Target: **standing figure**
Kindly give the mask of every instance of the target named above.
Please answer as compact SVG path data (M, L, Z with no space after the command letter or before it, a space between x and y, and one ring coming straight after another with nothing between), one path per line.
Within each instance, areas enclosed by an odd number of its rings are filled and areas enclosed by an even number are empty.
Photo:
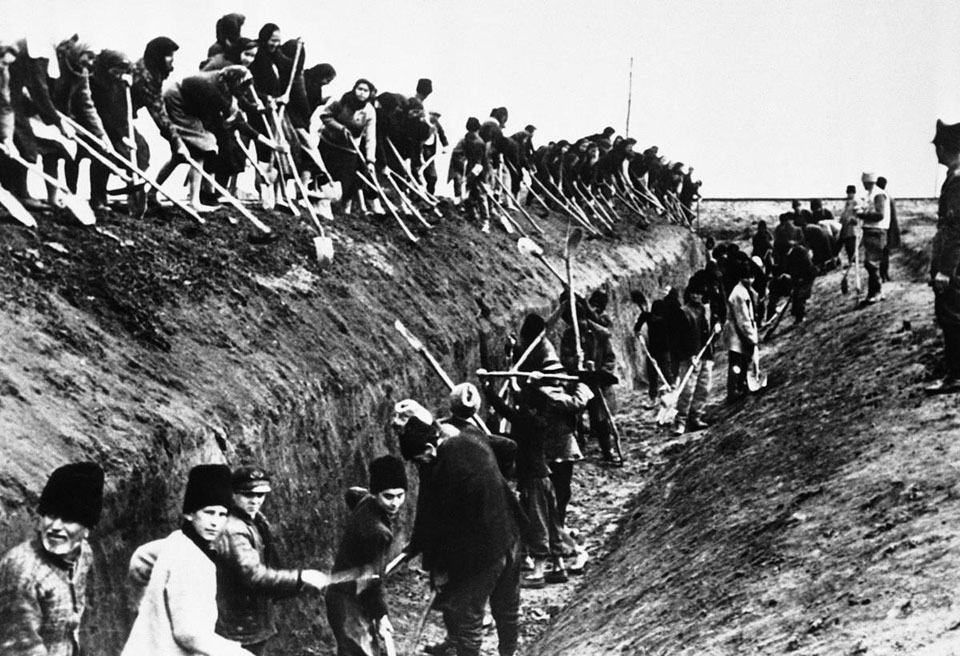
M218 615L217 592L216 555L212 547L226 523L228 508L231 504L231 474L227 465L197 465L190 470L183 502L183 520L180 528L158 543L149 543L146 547L156 548L156 555L134 624L121 656L253 656L238 643L218 635L215 630ZM136 551L131 562L132 570L142 561Z
M839 239L842 245L842 250L846 253L848 260L848 267L854 263L855 255L855 250L857 246L857 229L859 213L859 202L856 195L856 187L853 185L847 185L846 191L845 205L840 217L841 229Z
M282 568L277 547L277 537L260 508L271 489L270 478L264 470L255 466L242 466L232 473L232 501L225 527L213 545L217 564L217 604L219 613L216 626L217 634L241 644L245 649L258 656L266 653L267 643L277 632L274 599L293 596L305 589L323 590L329 578L319 570Z
M7 656L74 656L80 653L79 628L85 607L87 582L93 556L86 537L98 521L101 513L104 477L102 469L92 462L63 465L51 474L42 492L37 509L39 517L36 536L14 547L0 559L0 654Z
M900 247L901 243L901 238L899 224L897 216L895 200L887 189L887 179L881 175L877 180L877 186L887 195L889 207L890 220L885 247L884 246L879 272L882 282L890 282L889 268L890 258L891 251Z
M369 493L354 501L334 563L334 573L361 567L371 574L382 576L389 557L394 535L392 524L404 503L408 484L404 462L395 456L387 455L371 461L369 468ZM393 628L388 616L388 610L381 578L334 584L327 589L325 596L328 620L337 642L337 656L376 656L382 653L378 641L392 642Z
M429 566L433 585L439 588L444 624L458 656L479 656L482 641L484 608L489 601L499 640L499 654L513 656L516 652L519 634L521 510L514 494L500 472L494 453L487 443L467 431L446 439L436 423L428 425L410 418L400 433L400 449L405 459L432 465L428 480L421 480L416 521L407 554L412 556L422 552L425 567Z
M731 402L737 400L748 392L746 381L748 369L758 345L759 339L755 310L755 293L752 288L755 272L750 262L738 262L731 265L738 267L739 281L733 288L728 298L727 325L725 337L728 344L727 402Z
M887 239L887 232L890 227L890 203L886 192L876 185L877 175L865 171L862 175L862 183L867 193L860 219L862 220L862 239L864 258L863 263L868 275L867 303L874 303L882 299L882 282L880 276L880 268Z
M372 190L364 187L358 175L362 174L372 183L375 177L377 118L371 99L373 84L362 77L356 81L352 89L337 100L331 102L322 109L320 116L323 126L320 136L319 148L327 169L333 179L340 182L342 191L341 202L344 215L351 213L353 199L359 194L373 201L375 214L383 214L384 210ZM363 156L357 155L359 149Z
M945 373L943 379L927 388L927 393L932 394L960 392L960 124L947 125L938 119L934 141L938 162L947 168L947 176L941 190L938 213L937 231L932 242L930 280L935 296L935 316L944 336Z

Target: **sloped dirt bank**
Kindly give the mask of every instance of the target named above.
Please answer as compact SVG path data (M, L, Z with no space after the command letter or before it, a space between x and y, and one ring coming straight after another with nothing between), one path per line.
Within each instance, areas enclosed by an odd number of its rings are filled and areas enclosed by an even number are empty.
M558 613L541 637L523 651L526 655L588 654L953 654L956 650L958 566L960 414L956 396L925 398L921 387L937 373L942 344L932 316L932 294L926 285L925 256L933 230L934 202L906 206L906 248L897 256L883 302L859 310L840 290L838 271L817 281L808 319L799 326L782 329L764 358L769 368L770 389L733 408L717 408L712 428L672 442L643 423L637 429L649 439L656 464L639 492L625 505L623 518L609 545L610 554L596 563L572 595L577 600Z
M117 654L130 622L125 580L127 556L137 544L169 532L176 525L185 472L197 462L255 458L278 475L267 510L284 536L289 561L329 566L343 512L342 489L365 481L364 462L394 447L387 430L393 403L409 395L440 408L445 388L391 326L398 317L419 337L457 380L467 378L478 365L474 296L483 292L499 320L498 341L526 310L549 308L560 288L540 263L520 259L513 239L501 233L482 235L475 227L448 217L416 246L404 242L395 224L354 219L333 229L337 253L333 265L321 270L311 259L310 233L296 219L268 217L281 239L267 246L247 243L245 226L231 226L219 215L200 231L179 217L135 222L112 213L101 221L102 233L72 227L53 217L41 219L39 235L12 225L0 225L0 456L0 496L3 527L0 549L10 546L31 532L31 512L48 471L65 461L90 458L105 464L108 482L107 508L93 540L98 557L84 637L91 654ZM649 292L685 279L699 260L689 231L661 225L642 232L623 223L619 240L585 241L576 266L580 292L609 282L618 319L617 349L623 354L633 347L626 338L634 316L625 290L636 286ZM330 645L317 599L287 605L279 651L322 654ZM552 262L559 265L565 224L556 219L546 221L547 235L539 239ZM621 380L631 381L636 374L626 358Z

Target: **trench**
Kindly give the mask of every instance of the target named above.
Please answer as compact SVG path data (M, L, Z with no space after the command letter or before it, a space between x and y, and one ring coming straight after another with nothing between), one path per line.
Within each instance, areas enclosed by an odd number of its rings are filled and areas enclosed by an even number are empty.
M394 403L410 396L443 413L445 385L392 328L392 318L402 319L456 380L472 379L480 361L474 295L484 292L496 318L490 345L501 344L528 311L549 313L561 289L540 263L520 261L512 240L500 234L481 240L472 225L450 224L431 248L408 251L381 235L372 235L333 271L322 272L295 261L272 276L245 272L246 287L196 301L187 297L164 309L166 321L177 329L168 352L154 350L33 280L44 303L22 308L5 307L0 319L10 349L0 361L0 374L20 393L0 398L0 425L10 436L0 474L5 549L31 533L32 510L48 471L68 459L92 458L104 463L108 480L104 515L91 540L96 554L82 636L90 654L116 654L123 646L134 612L125 576L129 555L138 544L168 534L178 523L182 484L190 467L204 461L257 461L274 474L273 492L265 509L282 539L287 562L329 568L344 513L343 490L366 481L365 462L397 447L388 429ZM616 241L584 241L574 266L577 291L584 294L603 285L608 289L621 387L644 384L631 329L638 313L629 292L638 288L650 297L686 280L702 263L696 237L678 226L655 225L648 231L633 230ZM306 645L332 644L317 598L285 602L276 650L300 653ZM560 245L546 250L549 260L562 266L563 225L549 225L541 243ZM401 542L412 524L413 498L399 521ZM62 384L50 387L51 371Z

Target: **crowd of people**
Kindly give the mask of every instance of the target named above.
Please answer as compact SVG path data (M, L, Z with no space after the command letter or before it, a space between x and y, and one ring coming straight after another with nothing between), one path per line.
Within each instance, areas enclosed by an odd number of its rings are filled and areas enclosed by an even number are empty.
M178 43L164 35L151 40L138 61L110 48L96 53L75 35L58 43L52 56L27 38L0 45L0 178L6 207L36 211L63 204L65 196L77 193L81 160L90 159L90 206L95 211L109 207L109 193L126 194L130 211L139 216L160 207L164 184L180 165L188 165L186 204L169 199L196 218L238 195L237 176L252 169L261 207L333 218L332 200L338 199L341 213L413 215L438 207L436 157L451 145L437 112L429 105L434 82L421 77L413 94L380 92L368 78L358 79L339 99L324 94L337 72L326 62L307 68L305 46L300 39L285 39L278 24L265 23L254 38L244 35L245 16L233 12L216 22L215 39L197 72L171 82ZM465 135L453 145L447 179L452 183L455 202L486 231L493 216L510 230L510 212L523 212L536 201L545 210L563 210L582 223L612 225L616 200L638 210L649 205L689 222L701 187L692 177L692 169L661 157L656 146L634 153L635 139L617 136L613 128L575 140L534 146L535 125L508 135L508 109L496 106L487 120L467 119ZM154 177L148 174L152 152L133 120L145 109L171 150ZM28 188L28 175L45 176L47 199L33 199ZM107 192L111 175L126 182L118 191Z
M284 566L277 550L278 537L260 509L271 490L271 475L256 463L196 465L186 476L180 525L165 538L138 546L129 565L139 607L123 652L130 656L266 654L277 632L275 600L310 592L322 594L339 655L389 653L395 637L384 582L399 563L418 557L435 593L430 605L441 611L447 637L429 653L479 655L485 609L490 606L502 656L518 650L520 591L564 582L587 564L587 553L567 521L574 469L592 439L606 465L623 466L616 423L616 360L604 289L582 299L566 289L549 317L527 314L509 348L504 385L492 377L453 386L442 418L414 398L395 405L393 449L369 463L367 485L345 489L346 517L332 570ZM414 96L379 92L364 78L338 99L322 93L336 73L328 63L306 69L303 42L282 39L280 27L268 22L253 39L243 36L244 16L230 13L217 22L215 41L198 72L164 88L178 45L166 36L149 41L139 62L111 49L94 54L75 36L56 46L58 77L26 40L0 46L0 183L31 210L45 206L27 191L27 174L39 159L49 181L47 204L57 204L61 187L76 192L80 160L90 158L91 206L106 207L108 182L117 167L131 174L129 204L140 212L159 203L155 191L136 184L150 164L149 146L130 121L145 108L170 146L170 157L155 176L161 185L181 163L190 164L188 207L198 213L210 210L248 165L253 168L264 209L280 203L320 203L330 182L339 183L342 213L394 211L379 179L387 180L406 201L430 204L438 182L436 155L450 145L437 112L428 109L432 80L420 78ZM706 239L706 266L650 304L638 290L631 297L641 311L633 330L644 350L649 394L675 435L705 429L716 351L726 345L728 403L765 386L759 360L762 337L790 310L795 322L803 322L816 275L847 263L859 292L860 257L868 276L864 304L879 302L899 235L895 207L883 177L864 172L862 198L852 186L838 218L816 199L782 214L772 232L762 220L752 236L751 251ZM497 106L484 123L472 116L452 153L448 177L467 214L489 230L490 216L505 205L520 211L538 201L546 210L564 210L584 225L603 224L612 200L652 206L690 221L700 186L689 168L661 157L656 146L636 153L634 139L618 137L612 128L579 139L535 147L533 124L507 137L508 109ZM0 653L77 655L92 558L88 534L100 519L105 474L97 463L66 464L52 472L39 499L37 534L0 558ZM949 171L942 197L931 274L946 345L947 374L936 391L960 391L960 223L960 126L937 125L937 155ZM405 459L418 471L417 506L407 545L393 544L409 484ZM490 310L480 298L481 363L488 372L498 368L489 340ZM546 335L560 320L565 324L556 347ZM62 159L66 181L57 184Z

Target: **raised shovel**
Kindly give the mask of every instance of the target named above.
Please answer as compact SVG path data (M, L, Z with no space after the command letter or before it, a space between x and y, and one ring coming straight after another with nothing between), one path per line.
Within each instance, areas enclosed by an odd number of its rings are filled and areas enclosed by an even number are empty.
M441 378L451 391L455 386L453 380L448 376L439 363L425 347L422 342L409 331L400 320L396 320L394 324L395 329L401 334L413 349L421 354L421 355ZM491 432L487 426L475 415L470 418L471 423L472 423L482 430L486 434L490 436Z
M517 246L520 253L525 256L531 256L537 259L545 265L557 278L562 284L566 284L566 279L545 259L542 248L531 239L527 237L522 237L517 241Z
M25 167L27 171L41 178L46 182L52 185L62 192L64 207L83 225L94 225L96 221L96 216L88 203L75 195L58 179L49 175L36 165L29 162L13 151L0 144L0 150L10 158Z

